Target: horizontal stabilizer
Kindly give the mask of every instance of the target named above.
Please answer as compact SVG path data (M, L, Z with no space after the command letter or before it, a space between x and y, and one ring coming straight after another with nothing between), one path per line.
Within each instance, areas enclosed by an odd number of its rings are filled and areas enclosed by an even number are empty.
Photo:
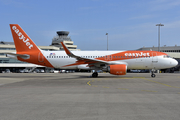
M10 53L6 53L6 57L15 58L19 57L25 59L29 59L30 57L31 56L26 54L22 54Z

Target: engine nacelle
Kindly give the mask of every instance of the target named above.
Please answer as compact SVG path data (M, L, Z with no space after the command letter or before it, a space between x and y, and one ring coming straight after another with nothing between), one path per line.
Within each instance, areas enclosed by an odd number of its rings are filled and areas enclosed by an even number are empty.
M108 67L108 71L111 73L109 74L118 75L126 75L127 70L127 66L124 64L116 64L114 65L109 65Z

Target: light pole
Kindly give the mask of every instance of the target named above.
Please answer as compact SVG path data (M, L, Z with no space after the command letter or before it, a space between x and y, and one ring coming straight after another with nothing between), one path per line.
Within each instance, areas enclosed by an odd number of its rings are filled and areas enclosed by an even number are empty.
M107 52L108 50L108 33L106 33L107 37Z
M164 26L164 24L163 24L159 23L161 24L156 24L157 27L158 25L158 50L160 53L160 26Z

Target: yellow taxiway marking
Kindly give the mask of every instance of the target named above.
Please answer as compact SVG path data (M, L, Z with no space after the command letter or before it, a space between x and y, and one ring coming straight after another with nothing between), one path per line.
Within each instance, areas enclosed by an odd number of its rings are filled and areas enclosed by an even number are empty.
M141 79L145 80L156 83L169 87L178 88L180 88L180 87L172 86L162 83L148 79L144 78Z
M91 86L90 82L92 81L88 81L87 84L87 85Z
M92 87L99 87L96 85L92 85Z
M146 90L142 90L140 91L151 92L158 92L156 91Z
M128 90L130 89L124 88L119 88L118 89L124 90Z

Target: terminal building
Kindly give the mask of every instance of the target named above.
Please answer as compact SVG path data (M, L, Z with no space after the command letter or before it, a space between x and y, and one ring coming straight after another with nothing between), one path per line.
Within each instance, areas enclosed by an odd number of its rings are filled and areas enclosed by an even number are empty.
M10 42L0 41L0 72L4 71L9 70L12 72L18 72L23 69L25 69L29 71L33 71L34 69L38 68L46 70L50 70L50 68L46 68L46 67L33 64L24 62L10 58L6 57L6 55L5 53L16 52L14 42ZM55 36L52 40L52 44L49 46L37 46L41 49L47 51L58 51L63 50L63 47L62 47L60 42L63 42L71 51L76 50L80 51L80 49L77 49L77 45L73 45L73 42L69 36L68 37L69 32L67 31L57 31L57 36Z

